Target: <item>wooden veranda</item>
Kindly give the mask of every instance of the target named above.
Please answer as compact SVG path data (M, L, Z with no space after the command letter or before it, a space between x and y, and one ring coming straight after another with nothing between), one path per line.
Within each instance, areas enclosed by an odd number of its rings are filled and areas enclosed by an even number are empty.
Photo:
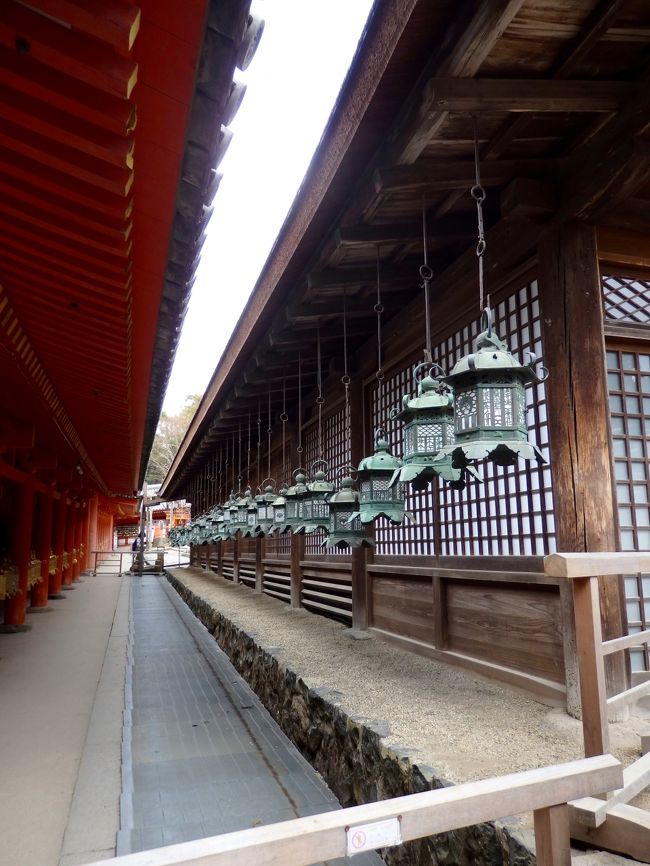
M392 449L401 453L401 427L387 422L389 413L412 388L412 370L423 354L425 327L421 282L423 201L426 213L428 259L433 269L431 323L435 360L447 370L471 347L479 325L476 253L476 206L468 191L475 182L474 131L478 129L482 182L486 190L486 283L499 333L516 353L535 351L549 371L548 381L528 389L528 421L532 437L550 460L546 465L482 466L484 482L471 481L463 492L438 483L407 498L415 522L398 527L374 525L375 550L324 552L318 533L203 545L193 550L193 560L233 580L422 653L509 682L578 711L571 593L565 580L544 574L542 556L554 552L650 548L650 467L646 436L650 431L650 87L650 7L638 0L491 0L485 3L378 0L311 167L163 486L162 496L192 500L194 515L226 500L232 488L257 487L269 473L279 486L299 463L308 467L320 455L317 428L317 337L322 353L323 450L331 478L369 452L374 428L387 423ZM600 579L600 598L605 640L649 625L650 579L633 573L622 582L617 576ZM352 418L349 439L343 422L343 306L346 310ZM608 658L607 679L612 694L628 687L631 673L624 653ZM377 259L380 273L384 384L380 395L377 379ZM647 647L633 650L634 677L643 678L649 666Z

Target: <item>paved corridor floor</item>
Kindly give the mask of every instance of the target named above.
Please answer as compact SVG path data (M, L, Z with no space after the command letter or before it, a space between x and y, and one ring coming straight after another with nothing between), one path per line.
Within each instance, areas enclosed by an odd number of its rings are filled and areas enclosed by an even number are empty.
M130 619L120 817L117 853L122 854L336 809L339 803L321 778L292 745L207 632L162 577L133 577ZM355 856L355 866L369 866L382 862L376 854Z

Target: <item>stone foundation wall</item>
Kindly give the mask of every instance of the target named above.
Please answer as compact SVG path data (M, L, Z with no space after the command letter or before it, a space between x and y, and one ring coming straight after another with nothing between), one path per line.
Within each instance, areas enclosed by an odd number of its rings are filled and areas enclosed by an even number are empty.
M442 787L449 784L431 768L411 761L408 752L386 744L387 726L383 723L349 715L341 705L337 693L324 689L310 689L297 673L279 663L272 648L263 648L237 624L227 619L173 576L166 574L170 583L210 632L283 730L314 768L320 772L343 806L351 806ZM535 863L532 847L532 832L519 828L516 818L467 828L409 843L386 851L383 858L389 866L531 866Z

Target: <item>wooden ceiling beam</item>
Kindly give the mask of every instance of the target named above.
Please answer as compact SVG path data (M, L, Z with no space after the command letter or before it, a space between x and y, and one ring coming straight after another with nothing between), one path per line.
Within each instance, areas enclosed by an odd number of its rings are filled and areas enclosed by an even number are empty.
M581 112L592 113L616 111L638 91L639 85L633 82L585 80L504 79L450 78L434 78L428 83L430 109L436 111L446 111L463 113L544 112Z
M0 145L8 150L39 164L48 170L52 169L78 181L84 182L95 188L123 197L128 194L133 182L133 172L128 168L108 164L97 158L81 152L72 147L54 141L41 134L26 130L15 124L5 121L0 127Z
M598 254L601 261L638 267L650 268L650 233L646 234L607 226L597 226L597 240Z
M120 135L125 135L135 129L137 120L136 104L132 101L125 100L99 90L83 81L64 74L35 60L33 56L20 54L12 47L0 45L0 84L18 93L28 94L76 117Z
M307 277L308 291L314 293L324 289L355 287L367 285L375 286L377 282L377 267L341 268L326 268L310 272ZM415 263L405 262L403 267L395 268L390 266L382 265L380 269L380 278L382 289L388 290L390 285L403 284L417 280L417 272L421 262Z
M32 0L31 5L46 14L69 25L75 30L89 35L125 53L131 50L139 30L141 15L140 8L124 0L102 0L101 5L94 0Z
M335 231L335 243L337 248L389 243L422 242L422 222L412 223L372 224L363 223L341 227ZM429 238L463 238L476 235L476 230L464 216L457 216L453 215L439 220L427 220L427 233Z
M471 78L476 74L505 30L520 10L525 0L494 0L478 3L465 1L448 31L446 43L441 47L444 55L435 61L433 71L437 77ZM430 90L426 85L409 100L399 130L390 148L393 162L404 164L415 163L435 133L446 120L447 111L436 111L432 104Z
M35 427L24 421L4 414L0 414L0 453L12 449L22 449L33 448L35 443Z
M3 122L33 133L116 167L133 169L134 138L125 134L116 133L68 114L59 108L23 93L18 93L0 84L0 118Z
M421 160L414 165L385 166L376 168L373 174L374 194L382 194L411 190L415 192L460 189L469 189L475 182L475 167L473 161L467 160L448 162L440 160ZM500 186L512 180L515 176L530 177L542 177L550 173L557 165L557 161L553 159L494 160L481 166L481 182L483 186Z
M64 73L81 80L92 86L123 99L129 98L137 80L137 63L131 58L118 53L113 47L91 39L78 30L74 30L12 0L0 4L0 43L31 54L35 59Z
M122 195L101 189L79 179L73 179L69 174L44 165L30 158L14 148L8 149L0 146L0 175L5 177L9 176L14 183L24 183L31 187L37 186L42 196L51 195L56 202L60 199L69 201L78 207L80 214L88 212L101 219L105 217L116 220L121 223L129 219L133 210L133 198L126 198Z

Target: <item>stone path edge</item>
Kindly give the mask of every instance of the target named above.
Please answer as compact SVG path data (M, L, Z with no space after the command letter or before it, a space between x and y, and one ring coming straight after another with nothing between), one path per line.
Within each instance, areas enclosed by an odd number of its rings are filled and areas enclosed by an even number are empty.
M279 662L272 649L259 646L255 638L187 587L178 576L166 571L167 580L213 637L285 733L317 771L321 774L344 807L449 786L450 782L440 776L434 768L413 762L407 749L399 749L384 743L382 725L347 713L334 691L308 687L297 670L291 670ZM497 863L506 866L535 866L534 837L529 828L521 826L517 817L478 825L424 839L384 851L383 858L389 866L465 866Z

